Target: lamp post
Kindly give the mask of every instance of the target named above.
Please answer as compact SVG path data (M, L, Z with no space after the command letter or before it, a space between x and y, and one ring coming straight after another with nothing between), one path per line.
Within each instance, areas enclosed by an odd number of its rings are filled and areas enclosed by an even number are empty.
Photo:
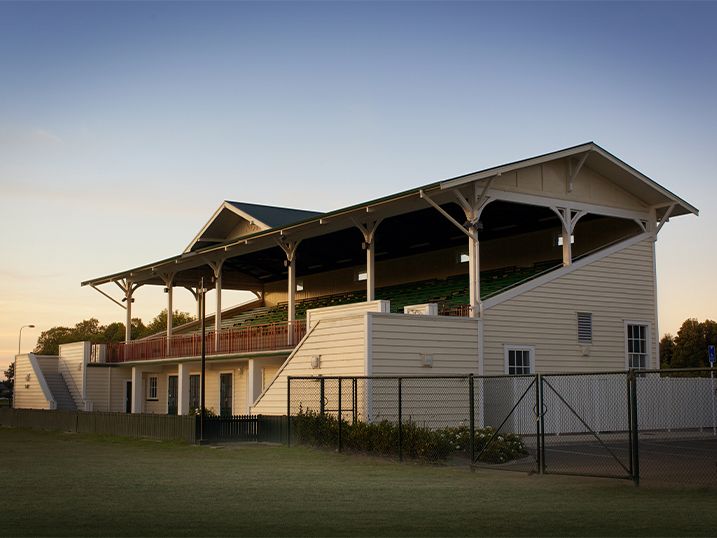
M12 402L13 409L15 405L15 381L17 378L16 361L16 357L13 363L13 389L12 398L13 404ZM25 328L35 328L35 324L28 324L20 327L19 333L18 348L18 356L21 352L21 346L22 330Z
M22 330L25 328L35 328L35 324L27 324L29 325L24 325L20 328L19 332L18 351L18 356L21 352L21 346Z

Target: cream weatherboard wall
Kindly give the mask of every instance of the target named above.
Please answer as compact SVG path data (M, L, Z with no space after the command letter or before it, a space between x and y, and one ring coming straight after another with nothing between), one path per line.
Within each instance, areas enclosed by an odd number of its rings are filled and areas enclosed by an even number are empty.
M84 405L85 395L85 377L86 365L89 361L91 344L90 342L75 342L77 343L63 344L59 346L59 359L58 364L59 372L63 377L70 393L78 409L86 409Z
M360 303L311 311L308 316L310 327L306 336L277 372L276 376L252 407L252 414L285 415L287 408L287 376L357 376L366 375L367 340L366 336L368 311L380 311L389 307L385 301L374 301L367 303Z
M87 401L91 403L93 411L125 412L126 408L126 381L131 380L131 369L128 368L88 365L86 375L86 393Z
M370 355L368 374L374 375L463 375L471 373L478 374L479 356L478 321L472 318L374 313L369 313ZM432 366L425 366L423 359L426 355L431 358Z
M523 291L530 283L514 290L515 296L509 292L485 303L484 333L485 375L506 373L505 354L506 346L525 346L534 350L534 373L559 371L588 372L626 369L626 322L636 322L648 324L649 365L657 368L658 361L656 345L656 303L654 271L654 244L648 233L611 248L608 255L598 254L554 273L557 277L530 289ZM592 345L583 346L578 343L577 312L592 313Z
M41 361L45 358L50 359L57 358L37 356L31 353L31 354L16 355L16 366L14 396L13 406L16 408L37 409L49 409L54 408L54 400L52 400L49 390L44 381L41 368L38 359Z

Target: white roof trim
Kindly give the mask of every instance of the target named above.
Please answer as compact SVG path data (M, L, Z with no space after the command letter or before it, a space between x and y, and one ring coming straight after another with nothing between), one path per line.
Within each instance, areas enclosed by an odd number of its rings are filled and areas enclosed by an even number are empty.
M186 253L190 252L192 247L200 240L203 235L223 210L227 209L244 219L259 226L263 230L272 228L255 217L243 211L226 201L224 201L214 213L207 222L184 250L183 252Z
M628 165L596 144L591 142L585 144L509 164L496 167L472 174L441 182L440 186L441 190L452 189L469 183L486 179L527 167L533 166L587 152L594 152L617 166L657 191L664 196L685 208L688 212L699 215L698 209L660 185L634 168Z

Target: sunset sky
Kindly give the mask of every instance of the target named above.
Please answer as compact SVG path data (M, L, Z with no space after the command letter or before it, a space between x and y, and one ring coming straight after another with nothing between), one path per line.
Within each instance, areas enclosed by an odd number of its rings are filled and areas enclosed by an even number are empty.
M451 2L230 2L178 3L0 2L0 282L0 369L4 370L17 351L19 327L33 322L38 328L23 330L23 352L31 350L40 331L97 316L101 323L124 321L124 311L80 282L180 253L224 199L318 210L330 210L441 179L593 140L700 209L702 215L676 218L663 228L657 245L660 333L675 332L686 317L716 318L717 219L712 205L717 199L717 3ZM147 322L166 305L161 288L138 290L133 312ZM189 292L176 292L175 308L195 312Z

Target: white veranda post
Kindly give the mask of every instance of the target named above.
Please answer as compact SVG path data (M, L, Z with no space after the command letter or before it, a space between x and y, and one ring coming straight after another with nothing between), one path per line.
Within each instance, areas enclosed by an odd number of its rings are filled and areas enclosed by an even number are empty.
M557 215L561 222L562 229L561 234L562 248L563 266L568 266L572 264L572 243L575 227L577 223L586 213L586 211L580 211L572 209L569 207L551 207L551 210Z
M479 194L478 183L474 183L469 196L458 189L452 191L456 201L464 212L466 220L465 224L460 223L428 195L424 191L420 192L421 197L437 210L460 230L468 236L469 280L469 303L470 317L482 317L482 302L480 296L480 261L478 232L481 226L479 222L483 209L493 200L486 195L492 180L489 180Z
M358 227L362 234L364 239L363 245L366 252L366 271L367 301L373 301L375 298L375 238L376 230L383 219L377 219L364 223L360 223L354 220L354 224Z
M288 333L288 344L293 346L293 323L295 320L295 304L296 282L296 253L300 240L289 240L283 235L276 242L286 254L286 263L288 276L287 280L288 290L287 288L288 325L287 329Z
M216 299L215 326L214 342L215 350L219 350L220 340L222 297L222 268L224 260L214 261L209 263L213 271L215 283Z
M173 334L173 285L174 273L166 273L161 276L165 286L165 291L167 294L167 315L166 328L167 350L170 351L172 332Z

